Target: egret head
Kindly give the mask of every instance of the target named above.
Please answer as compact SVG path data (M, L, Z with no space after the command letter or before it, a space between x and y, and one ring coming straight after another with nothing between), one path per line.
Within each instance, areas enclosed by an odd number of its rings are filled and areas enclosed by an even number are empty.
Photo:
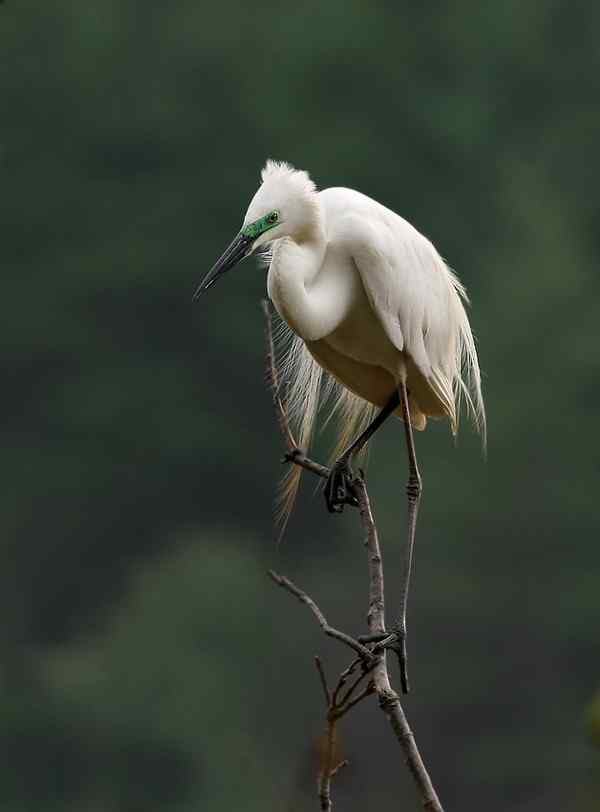
M306 172L297 170L288 164L268 160L261 174L262 183L249 205L241 230L227 249L206 276L196 291L195 298L214 283L219 277L261 246L284 237L290 237L300 242L308 236L318 219L318 199L315 186Z

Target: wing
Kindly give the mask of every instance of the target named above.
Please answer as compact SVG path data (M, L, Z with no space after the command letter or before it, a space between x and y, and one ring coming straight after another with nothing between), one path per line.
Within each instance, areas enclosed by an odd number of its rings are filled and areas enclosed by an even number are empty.
M343 229L347 243L371 305L390 340L401 351L407 353L442 405L455 431L460 397L464 394L479 427L484 430L485 420L481 392L479 368L473 337L461 299L466 298L464 290L431 243L412 226L393 212L382 207L366 215L348 215ZM462 376L463 368L466 374L466 383Z

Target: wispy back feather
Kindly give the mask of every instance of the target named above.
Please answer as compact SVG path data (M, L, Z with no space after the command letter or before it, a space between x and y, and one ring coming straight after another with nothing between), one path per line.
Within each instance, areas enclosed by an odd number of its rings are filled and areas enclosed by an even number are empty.
M485 454L487 442L487 430L485 409L482 392L480 370L475 342L463 302L470 304L465 288L455 274L446 265L446 271L449 276L456 294L454 301L455 317L458 328L457 340L455 350L455 365L456 373L453 383L453 396L455 407L455 419L453 423L453 433L457 432L462 403L464 399L468 413L472 418L474 426L481 436L483 448Z
M300 449L307 454L313 437L317 411L326 404L331 409L324 426L333 418L337 418L339 427L335 445L330 460L335 460L350 443L372 420L377 408L350 392L325 371L314 359L302 339L295 335L285 322L281 321L274 336L277 350L275 361L280 382L280 394L292 432ZM283 532L296 498L303 468L296 465L289 465L283 479L277 503L277 520Z
M369 425L378 411L377 407L353 394L322 369L310 353L303 340L294 333L284 321L280 320L274 335L276 348L275 363L280 383L279 392L293 435L300 449L308 454L314 434L316 417L320 408L329 407L329 414L324 422L324 427L334 418L337 424L336 441L330 458L333 462L349 446L353 439ZM462 300L468 303L465 289L453 273L446 267L456 294L453 299L458 330L454 352L453 376L440 375L435 382L451 405L449 417L453 434L457 432L462 401L481 435L484 449L486 445L486 419L481 387L481 376L474 339ZM289 465L283 478L277 502L276 517L282 535L293 508L301 480L302 468L296 465Z

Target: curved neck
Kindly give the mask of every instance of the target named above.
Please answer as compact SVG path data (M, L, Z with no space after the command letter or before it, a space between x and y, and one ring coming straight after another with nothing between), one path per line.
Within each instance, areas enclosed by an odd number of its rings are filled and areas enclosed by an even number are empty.
M330 334L340 323L348 309L347 285L341 284L340 271L333 266L325 268L324 262L327 249L327 242L323 228L320 223L300 243L288 237L283 238L274 245L273 256L269 270L267 284L268 293L281 317L286 321L296 334L306 341L316 341Z

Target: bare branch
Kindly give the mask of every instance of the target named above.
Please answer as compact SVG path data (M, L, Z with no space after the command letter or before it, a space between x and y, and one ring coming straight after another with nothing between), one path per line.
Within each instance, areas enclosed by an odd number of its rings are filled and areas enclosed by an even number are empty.
M329 708L331 703L331 693L328 687L326 676L323 667L322 663L319 657L315 656L314 660L318 672L325 697L326 707Z
M332 808L331 795L331 780L334 769L334 760L336 748L336 718L331 718L328 712L328 722L325 751L323 755L318 784L318 791L320 803L320 809L325 812L329 812Z
M313 600L290 580L284 576L278 574L272 570L268 570L268 574L276 583L294 595L312 611L324 632L329 636L344 643L355 651L367 663L371 663L374 659L372 654L366 647L350 636L330 626L322 612Z
M339 703L338 700L339 693L344 686L348 678L354 671L357 665L363 661L359 657L351 662L349 666L341 673L336 686L332 694L332 698L331 705L336 706L343 703ZM361 680L366 673L363 663L363 672L360 678Z
M347 762L343 761L334 766L336 754L336 727L338 720L367 696L376 692L380 707L387 718L401 748L419 794L423 808L432 812L444 812L420 754L397 693L392 689L387 668L385 646L396 637L386 632L383 566L377 531L364 479L360 476L353 483L358 504L368 557L369 580L368 621L369 634L361 639L373 644L371 650L358 640L330 626L316 603L302 590L286 577L269 570L270 577L309 608L325 633L353 649L359 656L341 673L334 691L330 691L321 661L317 656L315 661L327 703L327 731L318 784L318 791L321 812L331 812L331 779ZM309 458L298 448L289 424L287 413L279 394L280 384L276 368L271 315L268 301L263 301L267 342L267 372L280 429L287 448L284 461L300 466L323 478L327 478L331 470ZM340 692L351 675L360 664L362 671L339 700ZM369 681L359 694L353 694L368 673Z
M301 449L296 448L284 454L283 461L285 462L289 462L299 466L322 478L327 479L330 474L330 469L327 467L307 457Z
M363 671L354 682L347 690L341 699L339 704L344 705L352 696L352 695L366 676L367 672Z
M357 495L360 518L365 532L365 539L364 544L367 550L368 558L369 582L369 601L367 619L370 635L382 637L385 633L385 609L383 563L379 545L377 530L373 516L366 486L364 479L356 478L353 483Z
M360 702L365 698L375 693L375 688L373 680L370 680L363 690L355 697L348 702L342 709L340 716L346 714L349 710Z
M373 668L373 681L381 709L387 717L400 745L422 801L423 808L435 812L443 812L441 804L420 754L413 734L408 723L397 693L391 688L386 662L385 650ZM384 603L384 585L383 566L376 527L372 513L366 485L363 480L355 480L354 485L359 503L359 512L366 535L365 544L367 548L370 580L368 620L370 634L381 634L385 628Z
M351 708L367 696L374 693L374 685L372 679L362 692L349 702L337 702L337 697L342 687L357 665L361 663L360 657L356 659L341 673L336 687L332 693L328 690L327 681L320 659L315 657L317 667L326 694L329 698L327 710L327 726L324 752L323 750L318 782L318 791L321 810L328 812L332 809L331 790L331 781L340 769L348 763L345 759L334 766L334 761L336 756L337 734L337 723ZM363 678L366 672L363 671L359 679Z
M343 759L332 771L330 777L333 778L343 767L348 766L349 762L347 759Z

